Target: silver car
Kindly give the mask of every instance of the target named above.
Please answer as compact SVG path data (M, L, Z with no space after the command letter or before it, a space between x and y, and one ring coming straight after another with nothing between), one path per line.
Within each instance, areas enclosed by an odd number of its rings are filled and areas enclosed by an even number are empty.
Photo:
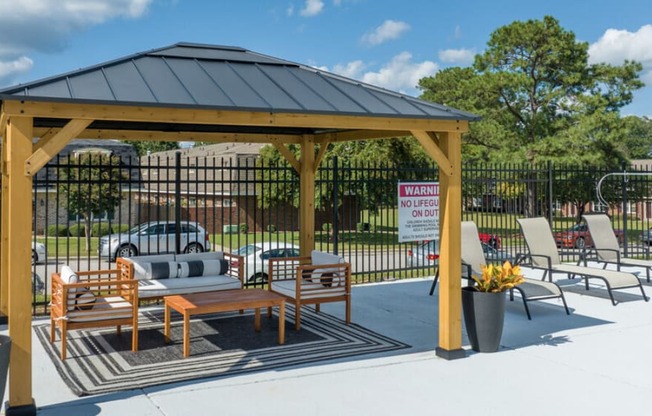
M32 241L32 263L41 263L45 262L46 256L46 247L43 243Z
M267 282L268 278L268 269L269 259L283 257L283 258L300 256L299 246L293 244L282 242L261 242L259 243L249 244L241 247L234 253L243 257L244 261L244 272L246 282L254 283Z
M101 257L105 257L113 260L118 257L130 257L148 254L173 253L176 249L176 222L150 222L141 224L124 233L107 235L100 238L98 251ZM188 253L210 251L211 246L208 233L197 222L180 222L181 230L180 234L181 238L180 246L181 252Z

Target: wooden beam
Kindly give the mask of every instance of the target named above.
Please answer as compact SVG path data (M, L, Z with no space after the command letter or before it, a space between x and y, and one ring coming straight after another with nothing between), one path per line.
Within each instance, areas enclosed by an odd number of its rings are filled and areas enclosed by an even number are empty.
M434 133L416 130L411 132L417 139L426 151L436 162L441 172L448 176L452 175L453 171L453 166L451 162L440 148L438 145L437 139Z
M9 334L12 342L10 360L9 383L9 408L33 406L32 389L32 289L31 280L32 192L32 177L24 174L25 162L32 153L33 123L32 118L12 116L8 122L7 135L7 147L1 150L6 153L8 191L2 198L8 198L8 209L7 216L8 232L7 237L8 241L7 258L9 279L8 308L8 320Z
M279 113L206 109L196 109L144 106L103 105L93 105L86 103L65 103L48 101L14 100L4 100L7 114L12 115L69 119L73 118L102 120L192 124L257 126L270 127L309 127L319 129L355 129L397 131L445 131L462 133L468 131L468 121L455 119L414 118L400 117L364 116L329 114Z
M66 124L58 133L53 136L45 138L41 138L35 147L35 150L25 163L25 174L30 176L34 175L44 166L69 143L71 139L75 138L91 124L93 120L89 120L73 119Z
M314 171L313 171L315 174L320 165L322 159L328 148L328 143L324 143L320 145L320 148L314 162Z
M242 133L207 133L185 132L144 131L132 130L110 130L86 129L80 135L87 139L112 139L138 141L161 141L168 142L191 141L198 141L216 143L288 143L300 144L300 136L294 135L264 134ZM35 135L40 137L51 129L41 128L35 130Z
M8 236L9 222L8 211L8 174L7 151L3 150L1 153L2 159L1 166L2 182L1 184L2 188L0 194L1 202L0 215L1 215L0 228L0 314L7 318L8 314L8 289L9 285L8 256L8 249L9 245ZM2 149L7 149L7 137L6 132L2 137Z
M439 346L436 351L437 355L448 359L461 358L465 356L462 346L461 274L461 170L461 135L454 133L441 133L440 138L440 143L442 150L452 166L452 173L448 175L440 175L440 246L439 269L440 276L439 297Z
M278 143L273 143L274 147L276 147L284 158L290 163L299 174L301 173L301 165L299 161L295 157L292 153L284 144Z
M0 137L4 137L7 124L8 117L6 113L0 109Z
M310 256L311 252L314 248L315 210L315 172L314 167L315 163L315 145L313 136L304 136L301 148L300 191L300 216L299 220L300 224L300 250L301 256Z
M374 130L346 130L348 131L321 133L323 134L315 134L315 144L342 142L361 140L381 139L399 137L410 136L413 134L409 131L396 131Z

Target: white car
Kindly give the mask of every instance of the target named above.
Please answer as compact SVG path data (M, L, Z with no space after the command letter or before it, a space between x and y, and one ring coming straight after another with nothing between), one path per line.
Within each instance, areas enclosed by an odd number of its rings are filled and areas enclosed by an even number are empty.
M147 254L172 253L176 251L176 223L173 221L155 222L142 223L125 233L107 235L100 238L98 248L100 256L112 260L118 257L130 257ZM184 253L189 253L209 251L211 247L208 233L196 222L181 221L180 244L180 250Z
M46 245L39 242L32 241L32 264L45 262L46 256Z
M268 259L282 257L296 257L300 256L299 246L293 244L282 242L262 242L243 246L237 250L234 254L241 255L244 259L244 274L246 282L255 283L262 282L266 282L268 278Z

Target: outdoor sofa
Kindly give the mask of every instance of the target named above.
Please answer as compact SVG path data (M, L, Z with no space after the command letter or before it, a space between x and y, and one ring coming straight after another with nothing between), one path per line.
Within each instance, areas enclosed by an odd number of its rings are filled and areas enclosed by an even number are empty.
M196 293L222 290L243 289L244 267L243 258L237 255L223 252L204 252L201 253L148 255L128 258L117 258L116 263L122 280L137 280L139 299L153 299L171 295Z

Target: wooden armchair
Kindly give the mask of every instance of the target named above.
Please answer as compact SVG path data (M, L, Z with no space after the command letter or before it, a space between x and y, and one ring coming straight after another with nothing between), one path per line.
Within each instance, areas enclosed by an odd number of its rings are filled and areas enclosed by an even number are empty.
M346 323L349 324L351 320L351 270L350 263L344 262L343 258L337 255L314 250L309 257L271 258L269 262L268 277L268 289L281 295L294 304L296 317L295 324L295 329L300 330L301 305L315 304L315 310L319 313L321 303L332 302L345 302L345 309Z
M75 329L116 326L119 335L122 325L132 325L132 351L138 351L138 280L118 280L119 270L106 270L79 272L75 272L65 264L58 273L53 273L51 281L51 330L50 334L51 342L55 342L57 326L61 334L61 359L66 360L66 345L67 331Z

